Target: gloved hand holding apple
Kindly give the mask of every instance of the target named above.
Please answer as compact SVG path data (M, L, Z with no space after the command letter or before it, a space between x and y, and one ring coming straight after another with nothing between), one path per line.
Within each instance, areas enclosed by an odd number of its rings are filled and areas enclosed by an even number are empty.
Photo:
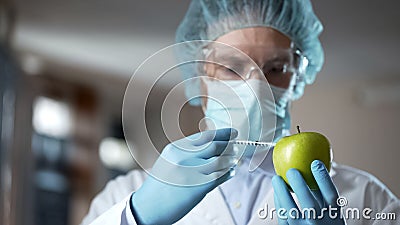
M285 209L284 215L278 215L279 224L300 224L341 225L346 224L345 220L340 216L340 209L336 217L328 216L325 209L328 207L339 209L337 202L339 195L337 190L329 174L332 159L331 148L328 139L321 134L314 132L305 132L301 133L298 126L298 134L283 138L276 144L273 154L273 161L277 175L273 176L272 183L274 190L274 199L276 210ZM298 212L300 207L303 208L314 209L320 217L320 213L324 215L322 217L314 218L292 217L289 212L294 209ZM295 193L301 206L299 207L293 198L291 191Z
M298 133L291 136L283 137L276 145L273 152L273 162L276 173L282 177L287 184L289 184L286 174L289 169L293 168L299 171L305 180L311 190L317 190L318 186L312 173L310 165L315 160L319 160L323 162L328 170L330 170L332 157L330 144L327 138L322 134L315 132L301 132L299 127L297 125Z

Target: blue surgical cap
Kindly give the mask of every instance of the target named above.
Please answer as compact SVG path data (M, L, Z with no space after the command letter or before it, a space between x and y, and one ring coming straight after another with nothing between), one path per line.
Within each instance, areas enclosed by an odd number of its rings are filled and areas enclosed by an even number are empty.
M305 85L313 83L317 73L321 70L324 59L323 50L319 40L319 36L323 29L323 26L313 11L310 0L193 0L184 18L178 28L176 34L176 43L197 40L215 40L219 37L234 30L260 26L273 28L288 36L295 45L308 60L308 64L305 70L304 79L299 81L296 86L294 92L294 99L300 98L303 94ZM200 99L195 97L200 95L200 84L199 79L191 79L186 86L186 95L192 105L200 105ZM176 53L179 60L193 59L205 42L193 42L185 48ZM183 70L183 76L185 80L197 76L196 66L186 66Z

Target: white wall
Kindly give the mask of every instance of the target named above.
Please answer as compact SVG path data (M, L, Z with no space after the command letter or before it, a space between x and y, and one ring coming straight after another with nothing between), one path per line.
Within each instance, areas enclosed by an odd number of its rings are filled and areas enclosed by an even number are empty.
M363 105L359 98L359 92L364 88L374 85L382 87L386 86L390 87L395 83L400 84L400 79L394 80L388 80L366 81L360 78L352 80L334 80L326 81L317 79L316 84L306 88L306 92L303 98L293 104L292 115L293 127L296 127L297 124L301 126L302 131L317 131L326 135L330 140L333 148L335 161L344 164L365 170L376 176L382 181L398 196L400 196L400 184L398 172L398 168L400 156L399 138L400 130L400 106L399 101L386 104L371 106L367 106Z

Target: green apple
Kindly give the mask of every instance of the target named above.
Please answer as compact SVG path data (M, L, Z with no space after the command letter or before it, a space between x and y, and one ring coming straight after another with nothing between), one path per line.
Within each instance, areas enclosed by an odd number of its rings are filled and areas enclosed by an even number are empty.
M328 170L330 170L332 158L331 153L331 147L327 138L322 134L315 132L300 132L299 126L298 128L299 133L280 139L273 150L273 162L276 173L282 177L289 186L289 184L285 173L292 168L299 170L311 190L317 190L318 186L311 172L311 163L317 159L323 162Z

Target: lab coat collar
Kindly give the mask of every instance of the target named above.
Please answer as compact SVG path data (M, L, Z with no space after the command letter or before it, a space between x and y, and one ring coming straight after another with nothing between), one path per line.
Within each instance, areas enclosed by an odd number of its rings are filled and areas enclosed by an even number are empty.
M248 171L250 167L250 161L252 160L259 161L263 160L262 161L258 167L253 171L251 172L258 172L262 173L266 175L272 176L276 174L275 171L272 160L272 155L273 150L271 149L265 156L265 152L256 153L251 157L247 157L243 156L240 160L238 164L239 167L243 167L240 169L244 169Z
M261 163L259 167L258 168L260 171L269 175L275 175L276 173L274 167L272 158L273 154L273 149L271 149L267 154L264 159ZM257 158L264 157L264 154L262 153L256 153L255 155L254 153L254 158Z

